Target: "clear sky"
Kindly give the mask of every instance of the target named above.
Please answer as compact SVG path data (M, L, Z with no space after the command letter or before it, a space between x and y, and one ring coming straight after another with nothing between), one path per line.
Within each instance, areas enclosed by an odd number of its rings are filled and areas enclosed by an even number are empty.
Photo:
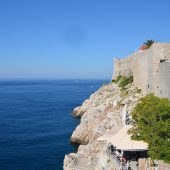
M113 67L112 57L123 57L131 53L138 48L145 40L150 39L163 42L170 42L170 0L0 0L0 78L58 78L62 79L71 78L105 78L107 79L111 78Z

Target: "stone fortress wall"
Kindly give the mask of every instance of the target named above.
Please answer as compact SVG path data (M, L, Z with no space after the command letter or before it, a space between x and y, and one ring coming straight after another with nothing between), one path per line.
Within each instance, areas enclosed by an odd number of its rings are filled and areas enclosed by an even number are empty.
M122 75L127 76L133 75L134 80L134 84L137 88L142 89L143 93L146 94L153 92L154 93L158 96L163 97L170 98L170 43L161 43L155 42L149 49L141 51L138 51L122 59L114 59L114 70L113 79L115 79L118 75Z

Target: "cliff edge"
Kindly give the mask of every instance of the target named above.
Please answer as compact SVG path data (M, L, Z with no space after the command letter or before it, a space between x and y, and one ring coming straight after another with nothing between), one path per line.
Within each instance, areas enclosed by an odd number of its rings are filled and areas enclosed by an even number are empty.
M115 83L111 83L102 86L98 91L91 95L89 99L85 100L82 105L74 109L73 116L77 117L81 117L80 124L76 128L73 133L70 139L72 143L75 143L80 145L78 149L77 153L71 153L65 156L64 163L64 167L63 165L64 170L77 170L86 169L88 170L113 169L113 165L108 158L106 151L106 143L96 140L101 136L112 129L114 127L120 128L124 123L124 119L125 119L123 115L128 115L130 120L130 114L134 107L135 107L139 100L144 95L132 83L127 85L123 90Z

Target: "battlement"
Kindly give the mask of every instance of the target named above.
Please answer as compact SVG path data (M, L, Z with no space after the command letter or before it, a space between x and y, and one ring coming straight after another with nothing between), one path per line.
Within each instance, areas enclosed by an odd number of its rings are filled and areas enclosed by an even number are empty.
M140 50L122 59L114 59L114 71L112 79L114 79L119 75L128 76L133 75L134 83L135 86L142 90L144 94L147 94L152 92L161 97L165 97L170 98L170 43L160 43L156 42L148 49L142 51Z

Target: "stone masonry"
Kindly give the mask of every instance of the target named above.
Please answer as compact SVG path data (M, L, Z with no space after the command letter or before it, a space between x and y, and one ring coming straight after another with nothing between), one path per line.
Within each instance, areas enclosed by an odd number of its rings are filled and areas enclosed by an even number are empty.
M144 94L153 93L155 93L157 96L162 97L170 98L170 43L160 43L156 42L148 49L142 51L140 50L122 59L114 59L114 71L113 78L111 79L115 79L118 75L128 76L133 75L134 81L134 85L138 88L142 90Z

